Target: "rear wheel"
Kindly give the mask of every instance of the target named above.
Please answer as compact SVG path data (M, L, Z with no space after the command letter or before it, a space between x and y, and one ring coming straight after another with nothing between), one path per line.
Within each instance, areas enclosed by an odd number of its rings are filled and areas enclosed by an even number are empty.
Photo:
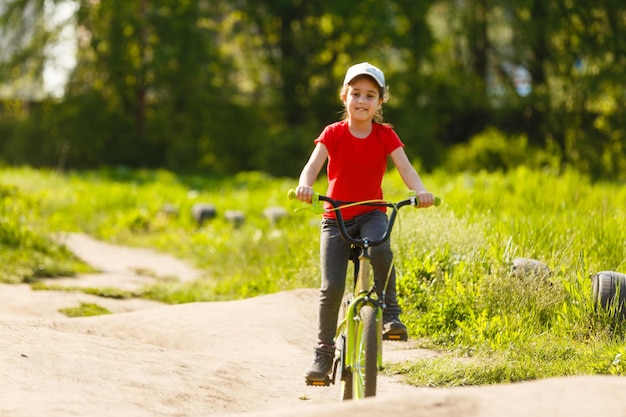
M351 400L353 397L353 376L351 370L347 368L345 364L346 354L346 342L345 335L342 335L340 341L339 345L340 353L340 362L339 367L341 374L341 400Z
M345 330L347 327L344 321L347 313L347 309L352 299L352 294L346 294L343 298L338 318L338 326L343 326L344 331L338 339L337 338L336 344L339 351L339 357L340 357L338 369L340 373L341 388L340 397L341 400L351 400L353 391L352 376L351 370L346 367L346 335Z
M375 396L376 392L377 381L378 333L378 327L376 321L376 311L373 306L366 304L360 308L360 321L357 326L356 337L356 354L355 363L352 372L353 398L357 399L366 397Z

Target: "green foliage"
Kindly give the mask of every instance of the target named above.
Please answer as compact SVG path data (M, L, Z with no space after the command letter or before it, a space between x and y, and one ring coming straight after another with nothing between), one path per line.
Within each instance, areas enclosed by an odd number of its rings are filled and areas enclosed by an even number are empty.
M442 356L434 359L426 359L404 364L392 364L386 369L387 373L403 374L409 383L420 386L445 387L517 382L549 377L560 376L580 375L593 372L590 363L594 352L581 351L577 348L559 343L549 343L545 345L512 345L509 350L497 352L490 355L447 357Z
M222 180L193 177L177 177L166 171L130 171L122 169L106 169L90 173L61 175L28 169L18 170L6 169L0 176L0 180L9 182L41 201L39 209L53 231L85 231L103 239L126 244L148 246L189 259L213 278L204 282L183 285L166 283L145 290L146 297L169 302L185 302L237 298L316 284L318 267L315 245L307 245L307 251L301 251L303 236L308 236L313 243L318 239L316 227L310 225L305 213L292 213L274 224L262 212L269 207L284 207L288 212L297 207L297 203L287 201L287 190L293 185L291 181L275 179L258 172L244 173ZM218 217L199 226L192 217L192 205L199 202L215 204ZM241 227L235 227L223 216L227 210L241 210L247 219ZM163 209L168 206L175 208L176 213L170 214ZM11 256L18 256L17 252L11 252Z
M136 297L144 297L144 292L133 292L110 287L100 288L76 286L60 285L46 283L42 281L34 281L30 286L33 291L70 291L81 292L105 298L120 299L128 299Z
M102 315L107 314L112 314L109 310L100 306L96 304L90 303L81 303L80 307L66 308L60 309L59 311L69 317L82 317Z
M264 0L178 2L171 0L158 2L13 0L4 4L0 24L4 39L0 64L2 103L0 114L0 153L5 163L76 169L95 169L104 165L124 165L135 168L162 167L180 172L202 172L214 175L256 170L293 177L309 153L312 140L326 124L337 119L342 106L337 95L346 68L357 61L369 61L384 68L393 99L385 106L386 117L397 129L411 157L429 171L442 166L451 147L453 165L464 170L509 169L522 163L535 167L572 167L594 178L624 179L626 160L623 139L625 46L619 41L624 30L624 4L614 1L590 5L550 0L540 4L521 1L466 2L461 5L448 0L342 1L303 2ZM40 89L47 56L58 49L53 46L66 23L77 36L76 66L62 97L46 97ZM72 3L77 11L67 22L52 22L46 12ZM518 93L514 70L523 65L531 75L530 92Z
M407 324L412 334L425 340L428 345L458 353L463 359L451 361L445 357L434 361L426 360L390 371L408 374L408 379L416 384L439 386L516 381L557 375L623 373L620 356L611 345L621 340L626 329L623 322L616 321L610 311L596 311L591 294L590 275L601 270L624 270L624 234L621 227L625 195L619 184L590 184L584 177L569 171L558 177L543 171L532 171L519 166L508 174L460 175L444 183L444 206L403 221L403 239L414 242L408 248L400 243L398 252L401 259L398 287ZM549 277L519 276L513 273L512 260L517 257L537 259L549 266L552 272Z
M445 166L455 172L469 171L474 172L485 170L492 172L497 171L505 171L522 166L529 166L535 168L559 168L560 159L556 156L551 156L547 152L529 144L526 135L508 136L494 128L489 128L471 137L468 143L454 146L449 151Z
M418 334L433 337L444 344L479 346L496 350L514 343L524 342L547 332L555 334L555 327L570 337L572 331L582 332L576 336L584 338L584 322L595 321L590 299L588 275L598 270L623 268L624 248L620 243L624 237L620 227L622 192L611 194L605 190L605 185L591 186L576 174L553 177L544 173L521 168L504 177L485 174L472 177L471 182L461 180L444 195L445 205L472 224L481 233L469 232L475 242L457 249L439 245L437 251L421 252L404 271L398 287L402 290L405 308L412 318L408 324ZM514 257L536 258L550 266L553 274L547 279L513 276L511 264ZM448 242L457 240L450 236L456 228L453 220L451 229L435 229L432 233L445 233ZM564 316L570 320L567 332L563 327ZM548 199L543 192L547 189L551 191Z
M32 281L40 277L69 276L73 275L78 271L85 271L89 268L84 265L69 252L64 246L59 244L41 217L39 201L23 194L19 189L14 186L0 184L0 262L3 266L0 272L0 282L21 282Z
M417 386L446 387L518 382L549 377L602 374L622 376L626 375L622 358L625 352L621 345L607 340L591 341L586 344L573 343L569 340L551 340L545 337L536 342L512 345L508 349L487 353L474 351L469 354L465 351L457 355L453 352L433 358L417 360L409 363L389 364L385 367L385 374L401 375L407 382Z
M443 351L440 358L389 367L387 372L400 373L417 385L443 386L514 381L560 375L597 374L624 375L622 340L626 334L626 324L608 311L595 308L589 276L601 270L624 271L626 231L622 230L626 193L617 183L594 183L570 169L560 175L519 166L503 172L450 174L442 171L423 177L430 189L443 198L443 206L424 210L401 210L392 240L396 259L399 297L411 335L425 346ZM102 289L88 290L102 296L139 296L170 303L226 300L303 287L319 286L319 216L303 209L302 203L287 200L286 193L296 182L251 171L226 178L179 177L167 171L139 171L112 169L63 175L44 171L5 168L1 170L4 213L15 213L3 241L18 243L3 250L5 272L20 268L20 259L34 259L42 244L27 243L60 231L85 231L108 241L155 248L187 259L206 272L202 278L191 282L164 281L134 294L119 294ZM514 258L530 258L544 263L552 272L548 275L520 275L512 269ZM198 226L189 213L195 202L208 202L216 205L217 217ZM404 198L405 191L398 173L388 173L382 185L389 200ZM285 207L290 215L273 224L262 215L265 208L275 206ZM237 209L246 215L244 224L236 226L226 220L224 212ZM63 264L59 252L54 252L50 264ZM322 180L315 187L324 193Z

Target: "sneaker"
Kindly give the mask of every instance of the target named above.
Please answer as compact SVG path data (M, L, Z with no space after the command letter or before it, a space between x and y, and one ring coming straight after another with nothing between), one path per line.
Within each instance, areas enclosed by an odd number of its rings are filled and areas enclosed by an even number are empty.
M321 345L315 348L315 357L310 367L305 374L305 378L308 384L316 382L326 382L329 374L331 372L335 356L335 346Z
M400 321L398 314L391 314L383 316L383 339L388 340L400 340L404 341L408 340L408 334L406 326Z

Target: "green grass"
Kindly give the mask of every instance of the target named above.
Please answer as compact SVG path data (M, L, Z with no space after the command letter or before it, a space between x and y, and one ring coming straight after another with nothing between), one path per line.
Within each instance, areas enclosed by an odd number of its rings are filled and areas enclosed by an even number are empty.
M43 281L36 280L30 284L33 291L56 291L79 292L94 295L105 298L118 299L127 299L144 297L144 293L140 291L129 291L116 288L106 287L101 288L91 287L73 286L50 284Z
M602 270L625 271L626 231L623 226L626 215L626 189L615 183L593 183L571 171L559 175L520 167L508 173L447 174L443 171L423 177L429 188L444 199L442 207L423 210L403 209L393 235L400 299L410 333L422 346L443 352L440 358L390 366L386 372L401 374L412 383L424 386L449 386L508 382L562 375L601 374L626 375L623 363L625 326L607 312L594 310L590 276ZM318 239L319 216L286 199L287 190L296 185L295 179L271 178L259 173L245 173L225 179L186 178L159 171L107 170L63 175L24 168L0 169L2 230L0 237L4 269L0 276L4 282L34 282L38 277L74 274L86 267L55 241L59 231L83 231L110 242L154 248L187 259L206 272L204 278L189 283L161 282L134 295L170 303L235 299L303 287L317 288L319 278ZM511 272L514 258L533 258L546 264L552 272L548 277L520 277ZM200 227L195 224L189 212L196 201L214 203L219 216ZM404 198L405 188L395 172L385 178L384 189L389 200ZM261 213L269 206L286 207L291 216L274 226ZM223 218L226 210L243 210L247 221L238 229ZM166 204L178 208L178 215L166 215L162 209ZM318 189L324 191L321 180Z
M62 276L71 276L78 272L86 272L92 268L83 264L70 252L63 246L59 244L57 237L50 228L45 217L42 213L41 200L29 193L23 191L15 185L7 184L3 181L0 185L0 265L0 282L14 283L19 282L29 282L36 278Z
M69 317L82 317L102 315L107 314L112 314L109 310L100 306L96 304L90 303L80 303L82 304L78 307L60 309L59 311Z

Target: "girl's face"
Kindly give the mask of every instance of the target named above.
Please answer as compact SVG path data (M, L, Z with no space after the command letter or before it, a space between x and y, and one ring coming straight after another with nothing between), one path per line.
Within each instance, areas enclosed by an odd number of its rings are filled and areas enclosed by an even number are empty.
M356 78L349 86L344 102L349 118L355 121L367 121L372 119L376 113L378 108L382 104L383 99L380 95L378 85L368 76Z

